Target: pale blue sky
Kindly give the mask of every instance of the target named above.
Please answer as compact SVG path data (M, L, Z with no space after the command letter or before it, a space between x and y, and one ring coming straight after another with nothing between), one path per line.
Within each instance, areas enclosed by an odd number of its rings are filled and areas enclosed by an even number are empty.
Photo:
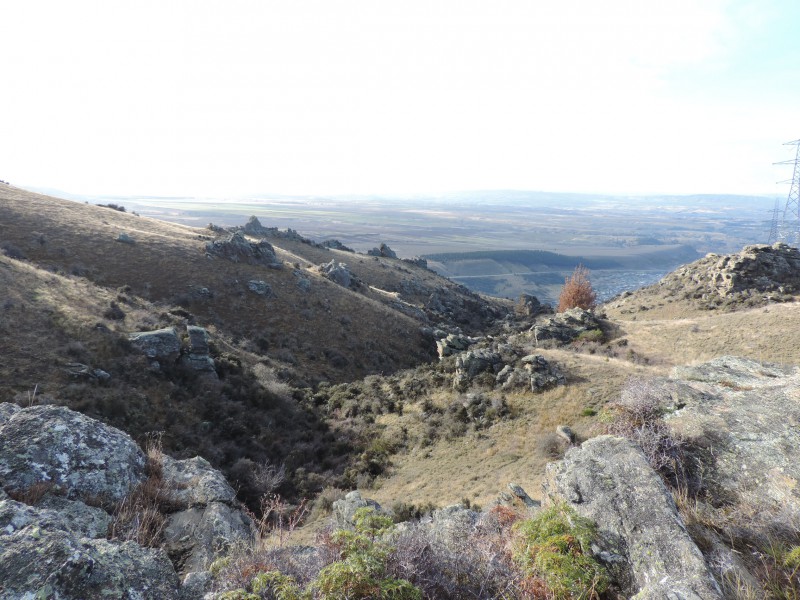
M786 193L776 182L792 175L772 162L793 158L793 149L780 144L800 137L800 37L800 3L795 0L574 0L570 1L366 0L203 1L19 1L4 3L0 29L0 178L19 185L46 186L80 194L143 194L229 196L245 193L401 193L480 189L516 189L608 193Z

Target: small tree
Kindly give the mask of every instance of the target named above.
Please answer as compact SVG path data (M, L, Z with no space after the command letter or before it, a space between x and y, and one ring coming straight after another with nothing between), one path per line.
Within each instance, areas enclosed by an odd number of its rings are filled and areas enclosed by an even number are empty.
M589 280L589 270L584 266L579 264L575 269L572 275L565 279L565 284L560 294L557 312L562 312L572 308L578 307L587 310L591 310L596 306L597 300L596 295Z

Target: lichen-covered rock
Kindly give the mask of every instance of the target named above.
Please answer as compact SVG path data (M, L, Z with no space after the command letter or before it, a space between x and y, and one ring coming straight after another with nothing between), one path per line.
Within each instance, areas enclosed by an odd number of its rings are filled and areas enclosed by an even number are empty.
M16 532L30 526L49 531L67 531L79 537L94 538L105 538L111 518L101 509L88 506L82 502L48 495L40 504L34 507L14 500L4 494L0 501L0 535L12 535Z
M553 313L553 308L546 304L542 304L535 296L523 293L521 294L515 307L515 313L521 317L535 317L541 314Z
M170 515L164 530L164 547L176 565L178 572L182 574L206 570L213 561L230 549L231 545L242 542L250 543L255 539L256 533L254 522L239 509L221 502L211 502L205 506L177 512Z
M638 600L676 598L721 599L720 588L707 569L703 556L688 534L672 498L660 478L650 466L640 448L627 440L611 436L600 436L584 443L581 447L570 449L562 461L548 465L543 486L546 502L566 502L580 514L597 523L600 537L592 550L597 558L606 564L625 594Z
M13 416L13 415L21 410L21 407L13 403L5 402L0 404L0 426Z
M459 548L468 537L480 518L480 513L471 510L460 505L452 505L433 511L429 527L429 534L432 539L448 548Z
M215 502L234 504L236 497L236 493L220 472L213 468L208 461L199 456L189 459L177 460L165 455L162 460L162 476L166 484L169 503L186 507L195 507L202 506Z
M479 348L474 350L469 350L458 355L455 362L455 374L453 382L453 388L464 389L473 379L482 373L489 373L494 377L504 367L502 359L499 353L487 348Z
M127 434L64 407L51 405L29 407L15 412L5 423L0 424L0 485L9 490L27 490L36 483L51 483L71 499L120 501L144 478L145 458L143 452Z
M667 423L674 433L689 442L697 460L701 461L709 475L711 491L730 497L757 499L760 505L800 513L800 431L797 426L800 415L800 373L796 367L786 368L741 358L725 356L700 365L675 368L670 376L683 384L676 409L666 417ZM665 398L669 398L670 384L666 381L658 384Z
M181 350L181 342L176 330L172 327L162 329L144 332L137 332L129 334L129 339L133 347L144 353L147 357L158 361L173 362L178 358Z
M447 356L455 355L466 350L475 340L463 335L454 333L450 333L436 341L437 351L440 359L441 359Z
M332 506L335 519L338 528L343 529L352 529L355 512L360 508L369 507L373 508L377 511L382 511L381 507L376 501L369 499L364 499L359 491L351 491L342 499L335 501Z
M12 600L42 598L65 600L98 600L112 598L135 600L168 600L177 598L179 580L164 550L144 548L132 542L114 543L101 539L81 538L68 531L48 529L32 524L6 535L0 530L0 600Z
M557 343L569 343L585 332L601 329L601 325L594 313L580 308L573 308L543 319L531 328L536 343L540 343L546 340L552 340Z
M542 355L529 355L522 358L523 368L528 374L531 391L538 392L557 386L566 384L566 378L557 366L549 362Z

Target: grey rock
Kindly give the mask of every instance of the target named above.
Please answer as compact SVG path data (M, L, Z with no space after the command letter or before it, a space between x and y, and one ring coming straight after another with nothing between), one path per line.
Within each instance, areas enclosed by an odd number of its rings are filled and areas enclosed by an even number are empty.
M549 317L544 317L531 328L536 344L550 339L556 343L564 344L569 343L576 339L581 334L593 330L601 329L601 325L594 313L576 307Z
M599 534L598 546L592 548L596 557L604 562L621 586L625 596L639 599L676 598L718 599L722 597L719 587L707 569L703 556L688 534L671 497L660 478L649 465L641 449L630 441L611 436L601 436L587 441L579 448L571 448L561 462L548 465L543 486L546 503L561 501L567 502L580 514L597 523Z
M174 362L179 356L181 349L181 342L175 329L171 327L152 331L138 332L129 334L129 339L134 347L143 353L149 358L164 362Z
M396 254L386 243L381 243L379 247L368 251L367 254L371 256L383 257L392 258L397 258Z
M575 443L576 436L572 429L568 426L564 425L558 425L555 431L557 435L566 441L570 444Z
M4 403L0 403L0 427L7 421L15 414L21 410L21 407L16 404L7 402L2 402Z
M162 477L167 484L168 494L168 500L172 503L188 507L204 506L214 502L230 504L235 503L236 493L220 472L213 468L208 461L199 456L189 459L177 460L165 455L162 460Z
M511 482L508 485L508 487L513 496L519 499L526 507L531 508L539 508L541 505L541 503L531 498L525 490L519 485L515 483Z
M99 600L109 598L126 598L132 600L169 600L178 598L178 578L166 554L162 550L146 549L132 542L115 543L100 539L80 538L67 531L47 530L32 524L10 535L0 537L0 600L18 600L22 598L49 598L65 600Z
M407 262L421 268L428 269L428 263L427 259L419 256L414 257L401 259L405 262Z
M566 377L557 366L549 362L542 355L529 355L522 358L523 367L528 374L531 389L534 393L546 390L556 386L566 385Z
M3 545L2 536L11 536L29 526L34 526L41 530L69 532L79 537L94 538L105 538L110 520L109 515L99 508L90 507L79 501L72 501L61 497L49 496L35 507L16 501L5 495L0 501L0 546Z
M176 565L179 574L206 570L211 563L230 549L232 544L241 543L252 543L257 535L253 521L240 510L221 502L211 502L205 506L189 509L171 514L164 529L164 548Z
M250 280L247 284L249 290L255 293L255 294L267 297L273 297L274 294L270 285L266 282L262 280Z
M354 289L360 288L361 282L349 270L346 264L337 262L336 260L332 260L328 263L324 263L318 267L321 274L335 283L343 287Z
M123 243L132 245L136 243L134 238L123 232L120 232L117 238L117 241Z
M335 501L332 507L335 520L338 528L343 529L352 529L353 525L353 518L356 512L359 508L370 507L378 511L382 511L380 504L373 500L369 499L364 499L359 491L351 491L342 499Z
M472 338L459 334L451 333L436 341L437 351L440 359L449 356L457 354L467 349L473 342Z
M196 600L204 598L205 594L209 593L213 586L213 578L210 572L206 571L200 571L198 572L190 572L183 578L179 596L180 600Z
M189 339L188 352L184 355L183 360L188 366L195 370L209 374L216 378L215 364L213 360L209 355L208 334L204 328L190 325L187 329Z
M70 497L84 500L102 498L114 501L122 500L144 477L145 456L139 448L127 434L64 407L51 405L26 408L16 412L0 428L0 484L7 489L25 490L38 483L49 482Z
M479 521L480 513L466 508L461 504L449 506L433 511L429 528L429 535L431 539L449 548L456 548L463 547L464 542Z
M500 371L504 366L500 354L490 349L484 348L480 348L473 350L469 350L458 355L455 362L455 373L453 384L454 388L463 388L481 373L490 373L494 375Z
M686 440L694 450L695 460L701 460L707 473L713 473L712 491L739 499L756 498L760 506L800 513L800 500L796 492L800 484L800 403L797 398L797 389L800 384L800 373L796 367L786 368L741 358L726 356L699 365L674 369L670 377L684 384L677 409L664 417L674 434ZM669 382L660 382L659 386L668 398ZM711 445L713 452L701 451ZM693 392L687 393L686 386Z
M515 307L515 311L518 316L525 317L535 317L541 314L548 314L553 312L552 308L546 304L542 304L535 296L523 293L521 294Z
M321 243L321 246L326 248L339 250L353 253L354 251L353 249L346 246L336 239L329 239L331 240L326 240Z
M266 266L272 268L281 268L282 264L277 258L273 247L264 239L257 242L249 242L241 231L237 231L223 238L207 243L205 248L207 257L218 257L238 263Z

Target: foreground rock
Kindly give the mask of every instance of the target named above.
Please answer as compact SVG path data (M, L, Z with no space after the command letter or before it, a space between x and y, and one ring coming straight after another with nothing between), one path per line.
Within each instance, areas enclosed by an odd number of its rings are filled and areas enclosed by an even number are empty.
M37 485L47 485L72 499L119 501L128 495L136 485L144 480L145 457L142 451L127 434L63 407L57 406L35 406L16 411L0 427L0 485L7 490L26 491Z
M598 523L600 538L596 548L592 549L597 557L606 564L627 597L640 599L673 598L713 599L721 598L721 591L706 567L703 556L688 534L671 497L658 475L653 471L639 447L626 440L610 436L600 436L568 451L563 461L548 466L543 486L547 501L565 501L580 514Z
M233 490L221 474L202 458L179 460L154 455L147 480L144 454L127 434L61 406L20 407L0 403L0 600L26 598L56 598L63 600L114 598L147 599L197 598L204 593L203 585L180 590L179 574L188 581L207 581L202 572L234 544L252 544L256 533L253 521L242 511ZM148 534L149 544L158 543L158 548L144 547L136 543L140 516L119 522L116 511L131 504L132 493L143 495L162 511L163 529ZM99 503L110 512L87 504Z

